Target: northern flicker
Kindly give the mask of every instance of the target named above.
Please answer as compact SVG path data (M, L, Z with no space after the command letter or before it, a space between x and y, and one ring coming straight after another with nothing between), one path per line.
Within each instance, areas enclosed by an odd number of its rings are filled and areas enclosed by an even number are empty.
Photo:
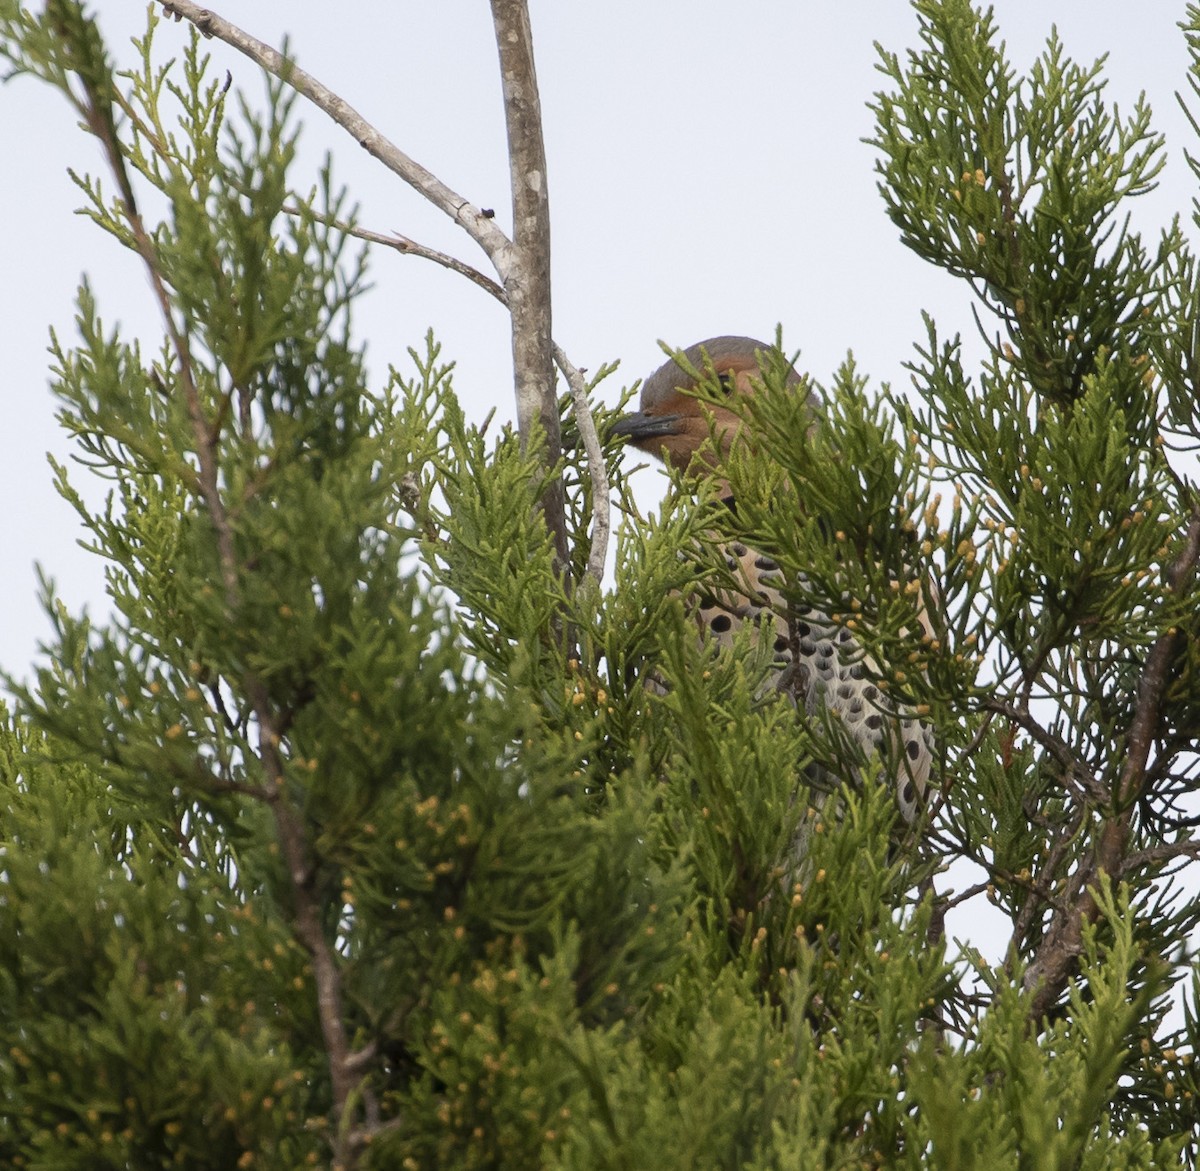
M787 601L783 571L776 561L735 540L721 549L738 589L713 592L695 599L695 613L703 631L720 643L729 643L746 623L756 623L773 641L774 663L771 682L791 695L810 718L829 712L868 755L881 752L891 772L900 813L910 823L919 811L932 760L930 730L906 711L889 704L871 678L872 663L863 657L850 630L814 607ZM683 362L668 361L646 380L641 388L640 411L621 417L612 430L638 448L682 470L715 475L702 449L713 434L727 455L741 421L736 414L722 405L698 400L693 394L698 381L688 370L705 370L707 361L727 395L749 395L764 391L759 362L771 347L747 337L721 336L693 345L682 353ZM821 402L814 394L809 397L813 428L820 425ZM789 368L786 384L801 385L801 377ZM731 491L722 497L737 512Z

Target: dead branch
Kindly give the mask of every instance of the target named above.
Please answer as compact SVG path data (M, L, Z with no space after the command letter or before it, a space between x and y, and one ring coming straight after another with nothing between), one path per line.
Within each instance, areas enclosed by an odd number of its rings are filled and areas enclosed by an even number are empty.
M509 153L515 262L507 276L502 276L511 317L513 358L519 429L526 443L538 423L545 437L547 462L553 467L561 456L561 439L555 391L551 314L550 224L547 173L531 30L526 0L490 0L500 64ZM558 477L548 483L541 500L546 522L552 533L559 567L564 573L569 565L563 484Z
M555 344L553 348L556 363L567 381L588 463L592 487L593 532L586 574L599 588L604 571L610 532L610 489L604 457L588 401L587 386L582 371L571 364L560 347Z
M240 52L310 101L350 134L363 148L461 226L489 257L501 279L505 281L512 264L512 244L493 219L408 156L341 98L274 48L257 39L211 10L186 0L159 0L166 15L189 21L205 36L217 38Z
M1200 841L1192 839L1185 841L1170 843L1146 849L1130 855L1126 861L1126 872L1132 872L1151 867L1157 867L1183 859L1193 860L1200 859Z
M599 586L603 576L611 532L610 507L610 488L603 451L588 398L586 382L580 369L574 366L560 346L552 342L553 358L569 387L592 482L592 505L593 527L587 574ZM326 225L359 239L392 248L404 254L424 258L465 277L507 307L508 297L503 287L483 273L457 258L397 233L387 234L376 232L330 218L320 220ZM292 215L309 214L295 207L284 207L285 211Z
M159 0L165 14L191 22L203 35L220 39L296 90L351 134L360 145L452 219L484 250L499 277L513 321L514 372L520 433L527 438L534 419L540 422L546 438L546 462L552 466L562 454L553 375L554 354L551 337L549 208L540 109L526 0L491 0L499 52L509 141L515 236L511 242L491 217L400 150L339 96L276 50L215 13L188 0ZM544 493L543 510L554 538L558 564L565 573L568 563L563 483L555 478ZM600 444L588 442L587 432L595 429L581 414L580 425L588 453L595 501L603 499L604 519L596 525L588 573L594 573L597 547L608 545L607 477L596 478L597 465L591 454ZM459 272L459 263L446 257L438 261ZM429 256L414 246L398 250ZM573 388L577 408L581 399Z

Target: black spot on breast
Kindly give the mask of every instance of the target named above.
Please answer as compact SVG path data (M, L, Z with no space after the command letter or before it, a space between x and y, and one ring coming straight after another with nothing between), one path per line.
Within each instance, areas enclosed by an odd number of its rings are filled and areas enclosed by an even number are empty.
M760 556L755 560L754 564L757 569L764 570L777 570L779 567L777 562L770 558L764 556Z
M914 739L907 741L906 750L908 755L911 760L916 761L919 757L921 753L921 743Z
M701 610L706 610L716 608L718 604L716 599L712 595L706 594L699 599L698 605Z
M879 693L877 689L874 685L868 684L864 689L864 698L869 702L874 702L877 698Z
M802 639L808 639L811 634L811 627L806 623L798 621L795 625L795 630L797 638Z
M910 779L903 786L901 797L902 803L906 806L912 806L915 802L915 787Z
M837 694L840 698L850 700L853 694L853 688L847 683L843 682L838 685Z
M878 730L882 727L883 719L881 715L876 713L867 717L866 723L867 727L873 730Z
M851 632L843 628L838 631L837 638L838 641L843 643L851 640L852 638Z
M773 649L778 653L787 651L790 645L789 640L786 636L780 635L774 639Z
M709 624L712 631L719 633L723 633L730 630L732 623L730 616L723 614L719 614L711 619Z
M833 643L828 640L823 640L818 646L818 652L821 656L832 659L834 652Z
M801 655L807 658L815 657L817 649L815 644L810 638L801 638L799 644L799 648Z
M732 552L739 558L745 556L748 552L747 546L739 542L736 542L731 545Z

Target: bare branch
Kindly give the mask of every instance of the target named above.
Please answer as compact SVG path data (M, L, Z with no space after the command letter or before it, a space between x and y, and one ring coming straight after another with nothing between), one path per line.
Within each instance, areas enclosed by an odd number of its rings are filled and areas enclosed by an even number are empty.
M556 363L566 379L571 392L580 434L586 453L592 485L593 532L586 574L599 586L604 572L610 533L610 489L604 457L587 396L587 387L582 372L572 365L560 347L554 344L553 349Z
M360 145L466 230L490 258L506 294L501 299L492 281L467 264L399 236L393 238L355 234L434 261L460 273L504 301L512 314L514 363L519 426L522 436L528 437L534 418L539 419L547 439L547 463L554 464L562 453L553 376L554 352L551 332L549 207L540 108L526 0L491 0L500 60L509 140L515 240L511 242L490 216L453 190L388 140L344 100L270 46L215 13L188 0L159 0L166 14L192 23L202 34L222 40L295 89L348 131ZM599 578L609 537L608 484L590 411L579 409L584 398L571 386L593 482L594 533L588 573ZM555 481L548 487L542 503L548 526L554 535L557 559L564 571L569 561L562 483ZM559 362L570 387L570 369Z
M282 209L285 213L301 218L308 218L358 239L392 248L404 254L417 256L431 261L470 280L507 307L507 297L502 286L482 272L451 255L421 244L399 233L384 234L359 227L332 217L319 216L309 209L286 204Z
M159 0L166 15L189 21L204 35L222 40L308 99L350 134L361 146L462 227L490 258L502 280L506 279L512 263L512 244L493 219L404 153L339 96L276 50L215 13L188 0Z
M1170 843L1151 848L1129 855L1125 864L1126 871L1131 872L1171 862L1182 858L1194 860L1200 858L1200 840L1191 839L1183 841Z
M351 228L351 233L364 239L386 244L407 255L414 255L434 262L447 269L465 277L493 296L507 307L507 298L502 286L478 270L455 257L419 243L398 233L388 237Z
M945 912L956 907L962 903L970 900L987 891L994 885L991 876L986 880L975 884L955 894L946 896L940 901L939 909L943 918Z
M528 442L536 421L545 435L547 464L553 466L562 454L554 375L551 311L550 222L546 163L531 31L526 0L490 0L499 56L508 140L513 217L514 263L508 275L502 274L511 317L513 358L519 429L524 442ZM564 573L569 565L563 484L557 478L546 485L541 503L554 543L559 567Z
M603 452L587 395L587 387L581 371L572 364L560 346L552 342L554 360L568 384L587 460L592 486L593 531L587 573L599 585L603 576L611 530L610 486ZM405 254L421 257L466 277L507 307L509 299L502 286L457 258L398 234L383 234L332 219L321 219L325 224L354 237L391 248ZM284 207L285 212L295 215L312 215L294 207Z

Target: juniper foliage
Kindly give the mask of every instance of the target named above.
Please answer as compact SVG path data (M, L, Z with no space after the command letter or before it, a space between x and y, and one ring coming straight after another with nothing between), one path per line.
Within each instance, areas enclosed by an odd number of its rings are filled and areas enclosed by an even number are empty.
M87 215L144 262L163 328L152 351L105 323L91 289L80 287L73 340L54 335L52 385L83 466L111 486L98 510L56 469L107 569L113 619L96 626L46 595L56 641L29 684L11 683L0 743L0 1162L13 1167L513 1168L1168 1167L1195 1156L1195 978L1178 1027L1165 1014L1193 970L1185 947L1200 914L1183 885L1193 855L1200 505L1180 449L1196 445L1200 278L1178 223L1148 245L1122 217L1163 161L1146 107L1121 120L1105 101L1101 66L1076 66L1055 38L1026 78L1007 64L994 20L962 0L916 0L923 45L905 60L880 51L885 87L875 100L880 192L906 244L970 286L990 333L979 369L931 322L911 366L916 406L845 365L823 389L825 426L810 434L778 352L764 356L764 382L726 467L738 514L679 476L656 516L638 516L613 445L605 458L626 512L611 590L583 589L592 501L587 462L575 447L548 469L537 443L468 420L434 340L400 354L381 389L371 381L351 321L366 266L339 225L353 215L330 173L296 179L294 99L281 81L254 103L212 77L198 36L165 65L153 9L131 69L116 69L93 20L76 0L51 0L39 14L2 0L0 48L12 68L58 87L104 150L108 177L76 175ZM922 835L901 834L885 787L847 781L831 804L805 787L814 760L837 774L845 740L762 689L768 665L753 637L719 653L698 641L685 596L724 571L714 544L736 532L806 577L796 592L851 625L881 671L880 686L937 727L939 792ZM1013 931L1002 966L943 938L955 860L973 863ZM573 575L562 576L541 510L548 476L564 483ZM1200 94L1200 7L1186 24ZM922 602L937 616L932 638L914 620Z

